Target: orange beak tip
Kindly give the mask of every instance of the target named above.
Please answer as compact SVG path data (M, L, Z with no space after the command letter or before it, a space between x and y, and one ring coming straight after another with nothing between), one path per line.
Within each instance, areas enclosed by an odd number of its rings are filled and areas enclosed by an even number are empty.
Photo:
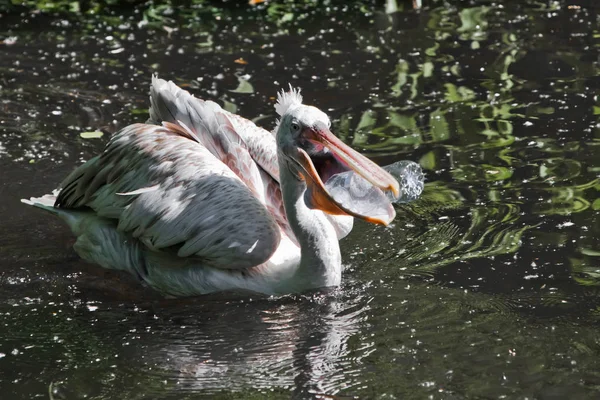
M395 184L392 184L390 188L391 191L395 198L399 198L400 196L399 186L398 182L395 182Z
M359 217L367 222L388 227L393 221L396 215L395 210L393 210L391 215L387 218L373 217L363 216Z
M377 225L381 225L386 227L389 226L389 225L391 221L387 221L377 218L365 218L366 221Z

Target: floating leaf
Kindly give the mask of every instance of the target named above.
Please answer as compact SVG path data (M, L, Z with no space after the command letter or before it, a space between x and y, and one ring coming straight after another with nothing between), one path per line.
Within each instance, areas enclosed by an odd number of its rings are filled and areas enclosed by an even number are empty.
M80 5L78 1L74 1L69 3L69 11L73 12L74 13L79 13L80 11Z
M466 87L462 86L458 87L451 83L447 83L444 85L447 91L445 95L446 99L450 102L459 102L464 101L471 100L475 98L475 93L470 89Z
M489 11L489 7L485 7L478 7L468 8L462 9L459 14L461 20L462 26L457 29L458 32L469 32L481 30L485 28L488 24L485 18L485 14Z
M431 77L433 73L434 67L433 63L431 62L425 62L423 65L423 76L426 78Z
M541 114L545 114L549 115L550 114L554 114L555 110L553 107L539 107L537 110L538 113Z
M282 23L289 22L293 20L294 18L294 14L290 12L289 13L285 13L282 18L281 18L279 22Z
M385 12L388 14L390 14L398 12L398 5L396 0L387 0L386 3Z
M430 170L434 170L436 167L436 156L434 152L430 151L424 155L420 158L419 163L423 169Z
M439 42L435 42L435 43L432 47L428 48L425 50L425 54L432 57L436 56L436 53L440 46Z
M448 123L443 112L439 108L430 114L430 133L435 142L439 142L447 140L450 136Z
M223 109L224 109L229 112L234 113L238 112L237 111L237 105L233 103L226 100L223 100Z
M133 115L138 115L142 114L146 115L149 114L149 109L145 108L133 108L135 109L130 109L130 113Z
M254 89L251 83L247 82L249 81L247 80L242 77L238 77L239 82L238 86L235 90L231 90L231 92L236 93L246 93L244 94L253 93Z
M392 86L393 95L398 96L401 94L402 88L407 82L407 78L409 69L408 63L404 60L400 60L396 68L397 74L397 80L396 84Z
M590 256L596 257L600 256L600 251L590 248L580 248L580 252L585 255Z
M376 124L377 120L377 112L370 110L368 110L363 113L359 122L355 129L355 131L352 142L352 146L364 146L368 142L370 133L374 128Z
M197 42L194 44L198 47L203 48L211 47L213 44L213 42L212 35L208 34L206 37L206 40L203 42Z
M99 138L103 136L103 132L99 131L89 131L87 132L81 132L80 135L83 139L88 139Z

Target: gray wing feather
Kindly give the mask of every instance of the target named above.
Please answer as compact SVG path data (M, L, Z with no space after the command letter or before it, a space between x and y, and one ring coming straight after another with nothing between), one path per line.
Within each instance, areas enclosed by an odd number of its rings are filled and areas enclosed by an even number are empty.
M199 99L179 87L172 82L157 78L153 76L152 80L150 102L151 100L150 117L147 123L158 124L164 121L175 123L183 123L194 133L200 142L219 158L223 153L223 145L219 145L220 141L227 140L241 144L249 153L257 164L263 169L274 179L279 183L279 173L277 161L277 151L275 137L268 131L255 125L253 122L224 110L216 103ZM230 125L232 130L222 129Z
M205 147L193 140L185 129L168 124L164 127L154 125L136 124L123 129L109 142L104 152L77 169L64 182L55 206L65 208L90 207L100 216L117 219L119 231L130 232L150 249L176 251L180 257L200 257L207 264L220 268L233 269L248 268L267 261L280 243L280 233L276 222L263 205L237 176Z
M253 122L224 110L216 103L199 99L177 86L172 82L152 77L150 102L151 103L149 123L159 124L166 121L185 127L189 134L190 139L198 141L238 176L267 207L276 219L282 230L295 242L296 238L289 225L281 200L281 194L279 190L279 173L275 137L269 132L257 126Z

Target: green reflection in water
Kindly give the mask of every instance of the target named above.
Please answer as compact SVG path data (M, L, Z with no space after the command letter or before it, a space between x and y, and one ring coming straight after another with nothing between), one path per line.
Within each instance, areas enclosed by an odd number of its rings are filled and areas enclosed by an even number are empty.
M255 309L245 303L227 320L229 305L215 308L214 314L192 310L181 322L175 306L163 311L164 321L119 309L92 314L71 297L56 310L35 305L6 306L2 353L13 363L43 380L43 391L22 387L23 393L45 393L48 383L101 398L124 393L142 398L175 390L175 398L195 398L204 383L211 397L229 376L232 390L251 398L256 383L285 398L291 385L310 386L310 391L370 398L387 395L465 397L596 398L600 381L597 352L600 293L600 188L598 160L600 137L597 52L599 45L595 8L568 9L566 1L485 3L464 8L459 3L431 1L421 11L389 13L363 2L326 3L308 2L269 2L256 8L224 7L154 7L159 2L142 3L128 20L103 14L78 27L19 32L18 48L1 47L3 131L0 154L13 183L32 157L43 163L37 173L55 162L71 165L99 150L93 141L80 140L78 127L113 130L140 119L147 104L147 81L152 71L185 84L199 96L219 100L228 108L250 117L266 115L263 126L271 127L274 117L270 96L288 82L303 87L305 97L332 114L336 134L385 165L405 157L418 161L427 172L427 187L420 201L399 207L395 225L388 229L359 226L343 245L350 270L345 273L341 304L351 304L357 293L365 295L356 308L367 308L364 319L353 309L323 315L312 308L321 299L306 300L305 321L276 300ZM27 237L42 237L34 255L14 244L2 247L7 268L33 270L30 285L12 283L15 298L56 291L61 287L85 288L78 263L72 281L64 278L66 252L51 264L58 240L42 221ZM236 327L245 346L224 349L225 358L208 361L206 342L215 348L235 341ZM54 49L43 65L52 60L53 70L31 74L46 47ZM23 376L5 362L2 384ZM50 183L40 178L21 190L27 195ZM21 233L32 222L19 220L3 229ZM39 346L13 359L10 350L32 344ZM244 317L260 315L259 332L249 340L254 324ZM282 369L280 361L291 355L302 361ZM172 365L174 344L186 363ZM316 320L320 329L305 330L306 320ZM313 377L302 376L310 362L315 362ZM81 66L95 72L94 78L77 71ZM252 90L237 78L248 74ZM53 342L54 331L64 338L66 343ZM63 297L53 294L44 299L47 304ZM347 315L348 327L333 324ZM37 265L21 264L26 254ZM99 45L94 37L114 37ZM65 368L52 364L56 358L64 361ZM340 347L330 345L343 333ZM62 116L50 114L60 104ZM330 354L333 361L317 364ZM242 55L247 65L234 63ZM143 53L149 58L128 58ZM150 353L156 363L145 361Z

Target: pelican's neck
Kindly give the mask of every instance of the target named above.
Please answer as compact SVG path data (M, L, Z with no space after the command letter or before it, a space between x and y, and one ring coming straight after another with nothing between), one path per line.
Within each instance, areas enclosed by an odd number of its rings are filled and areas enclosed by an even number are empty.
M294 176L287 166L280 164L281 186L284 206L289 223L301 247L301 259L296 278L304 284L310 287L338 286L341 281L341 255L337 235L335 230L322 211L310 209L305 205L304 196L306 189L306 184Z

